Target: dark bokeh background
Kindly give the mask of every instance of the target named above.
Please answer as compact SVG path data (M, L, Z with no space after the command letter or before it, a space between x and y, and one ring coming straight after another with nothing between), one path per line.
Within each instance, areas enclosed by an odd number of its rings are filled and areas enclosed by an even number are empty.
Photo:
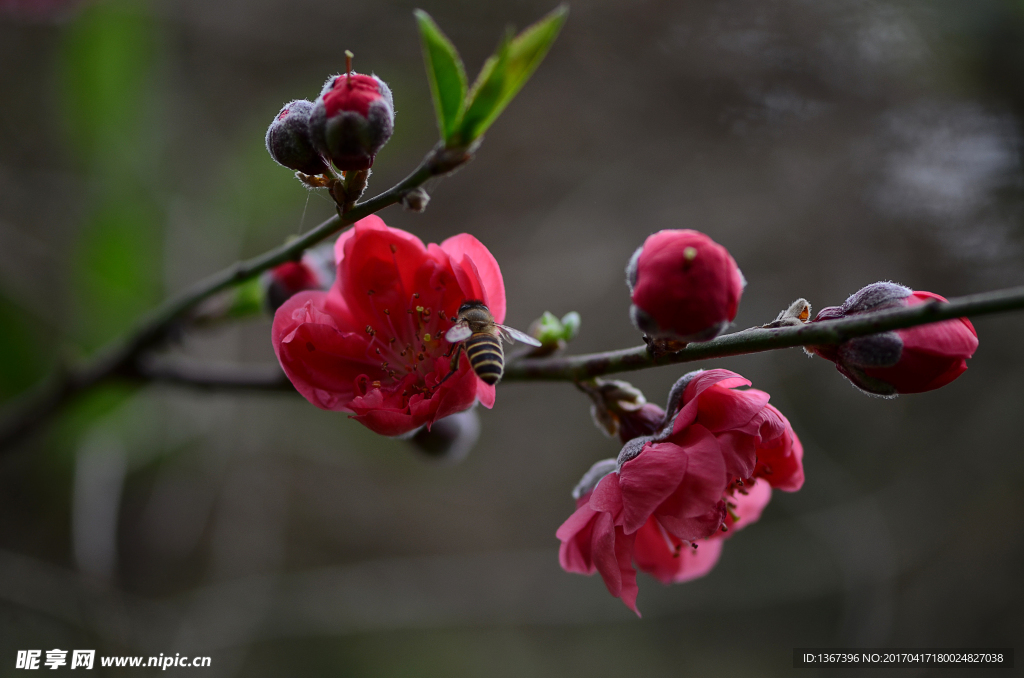
M827 363L793 350L714 361L752 379L790 419L806 447L806 486L794 496L777 493L760 523L728 542L718 568L704 580L667 588L641 575L640 622L600 582L560 571L554 531L573 509L569 490L590 463L618 452L592 425L584 398L567 384L504 384L474 452L461 465L440 465L290 394L202 394L169 387L98 391L0 462L0 675L12 674L16 649L95 648L99 653L212 655L213 667L180 672L207 676L362 675L371 676L790 675L793 646L1014 646L1023 637L1024 447L1021 443L1024 314L979 318L981 345L966 374L941 391L884 401L859 394ZM820 309L881 278L952 296L1023 283L1021 129L1024 112L1024 2L1006 0L722 0L715 2L578 2L544 65L489 133L475 161L436 185L425 215L387 209L383 219L431 241L471 231L494 252L506 275L510 324L524 329L540 312L580 311L584 325L573 351L605 350L639 343L628 321L623 265L646 235L661 228L697 227L730 249L749 281L736 326L761 325L800 295ZM398 115L395 136L377 158L371 192L390 186L412 168L437 138L410 3L258 0L61 3L8 0L0 11L0 396L11 399L61 360L87 356L173 290L315 225L333 212L325 195L307 193L263 148L264 128L285 100L313 96L351 48L359 70L373 70L392 85ZM425 2L475 72L509 22L523 27L551 8L550 3ZM198 358L263 363L273 360L267 318L188 334L173 351ZM684 369L664 368L628 376L657 403Z

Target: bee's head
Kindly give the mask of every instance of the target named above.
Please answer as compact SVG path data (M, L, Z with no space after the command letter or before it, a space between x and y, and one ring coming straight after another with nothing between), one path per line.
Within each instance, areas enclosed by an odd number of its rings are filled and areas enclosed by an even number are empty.
M485 304L479 300L466 300L461 305L458 310L459 315L463 314L471 310L481 310L489 312Z

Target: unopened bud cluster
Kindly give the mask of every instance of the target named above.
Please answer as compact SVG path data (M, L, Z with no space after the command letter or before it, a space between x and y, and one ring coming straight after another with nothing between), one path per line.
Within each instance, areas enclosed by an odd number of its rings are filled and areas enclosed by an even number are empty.
M376 155L392 135L394 123L393 97L389 87L377 76L350 72L330 77L315 102L296 100L285 105L267 130L266 145L271 157L279 164L307 175L327 174L330 164L342 171L370 169Z

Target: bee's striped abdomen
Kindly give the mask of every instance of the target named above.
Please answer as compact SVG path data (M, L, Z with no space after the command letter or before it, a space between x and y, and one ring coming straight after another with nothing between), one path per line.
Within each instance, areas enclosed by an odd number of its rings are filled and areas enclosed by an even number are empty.
M465 349L472 368L482 381L490 385L496 384L502 377L504 364L502 347L499 338L489 333L475 333L465 342Z

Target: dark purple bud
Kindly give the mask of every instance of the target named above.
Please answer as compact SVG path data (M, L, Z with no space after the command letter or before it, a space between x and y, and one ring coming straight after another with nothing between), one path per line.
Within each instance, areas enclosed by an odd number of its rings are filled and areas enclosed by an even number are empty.
M279 164L290 169L310 175L323 174L329 170L319 152L313 146L309 133L309 118L314 106L310 101L296 100L285 105L268 128L265 141L267 149L273 159Z

